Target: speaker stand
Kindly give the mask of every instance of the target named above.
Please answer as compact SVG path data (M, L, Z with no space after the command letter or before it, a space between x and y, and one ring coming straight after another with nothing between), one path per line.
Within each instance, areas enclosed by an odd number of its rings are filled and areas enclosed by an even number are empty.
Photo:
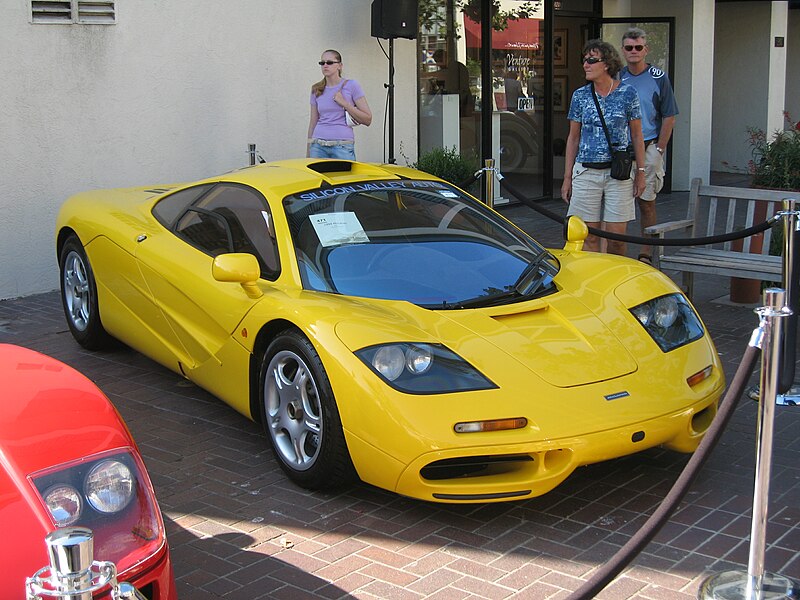
M388 141L389 151L388 164L396 164L394 152L394 38L388 38L389 50L388 54L389 64L389 83L384 85L388 90Z

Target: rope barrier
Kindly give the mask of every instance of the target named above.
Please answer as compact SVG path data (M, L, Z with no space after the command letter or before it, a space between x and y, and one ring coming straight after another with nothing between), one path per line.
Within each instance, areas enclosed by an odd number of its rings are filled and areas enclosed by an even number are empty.
M456 185L461 189L468 189L471 185L477 181L482 174L483 169L477 171L463 182Z
M607 586L655 536L676 509L716 444L734 411L760 354L760 349L756 346L748 346L734 377L719 406L718 412L699 445L668 493L663 501L645 523L613 557L602 565L594 575L577 590L570 595L567 600L587 600L595 597L597 593Z
M694 238L662 238L634 236L610 232L592 227L588 227L589 232L593 235L613 240L652 246L682 246L701 245L718 243L741 239L760 233L770 228L782 218L779 213L764 222L741 230L717 235ZM537 205L532 199L527 198L505 180L501 178L501 184L522 203L549 218L559 223L566 224L566 218Z

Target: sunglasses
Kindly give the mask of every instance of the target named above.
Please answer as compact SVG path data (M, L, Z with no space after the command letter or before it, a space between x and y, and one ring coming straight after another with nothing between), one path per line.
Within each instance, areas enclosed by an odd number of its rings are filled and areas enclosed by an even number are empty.
M638 51L642 51L643 50L645 46L644 45L640 45L636 44L638 45L627 45L623 46L624 50L629 52L634 50Z
M331 65L340 63L340 61L322 60L317 63L321 66L326 65L330 66Z
M592 56L588 57L584 57L582 60L583 63L594 64L598 63L599 62L603 62L604 59L597 57Z

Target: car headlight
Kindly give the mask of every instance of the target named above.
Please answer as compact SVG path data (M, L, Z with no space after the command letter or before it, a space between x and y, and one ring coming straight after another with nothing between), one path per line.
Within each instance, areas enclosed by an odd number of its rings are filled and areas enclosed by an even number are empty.
M95 465L87 475L84 487L84 492L89 504L98 512L106 514L119 512L125 508L134 496L135 479L128 466L117 460L106 460Z
M44 473L35 474L32 478L44 501L56 525L63 526L79 523L88 526L89 522L100 517L123 512L137 494L138 485L135 465L130 454L124 453L106 458L100 457L93 460L59 466Z
M29 475L29 480L40 496L55 526L62 527L70 525L93 529L95 555L116 564L118 571L123 572L158 551L165 543L164 528L152 487L140 457L133 448L117 448L56 465Z
M55 523L59 527L63 527L71 525L77 522L81 515L83 510L83 501L78 491L70 485L60 484L56 484L49 488L44 494L43 498L48 509Z
M656 298L630 309L632 313L647 331L664 353L701 338L704 333L704 329L697 314L682 294L676 293Z
M391 386L403 392L414 394L435 394L496 388L494 384L462 358L444 346L436 344L404 343L390 343L364 348L355 353L361 360Z

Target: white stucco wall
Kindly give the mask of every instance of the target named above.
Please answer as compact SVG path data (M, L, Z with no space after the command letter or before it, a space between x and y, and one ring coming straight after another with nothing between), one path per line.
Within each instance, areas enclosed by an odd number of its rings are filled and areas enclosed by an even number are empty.
M767 124L767 76L769 67L770 33L770 3L743 2L717 4L716 41L714 52L714 67L716 75L713 103L713 126L712 169L721 171L746 172L748 163L751 158L751 149L747 142L747 127L765 128ZM748 33L747 37L741 34L744 28Z
M787 53L786 64L786 109L795 122L800 121L800 9L788 10L788 23L787 42L786 49Z
M255 143L266 161L304 155L307 135L310 85L321 77L317 62L322 51L333 46L343 54L346 77L360 80L374 114L373 126L356 130L356 149L359 160L382 161L389 151L384 149L384 111L389 63L370 32L370 3L365 0L336 0L336 11L324 0L238 0L229 3L216 0L140 0L117 3L117 25L31 25L28 0L6 0L0 27L0 133L0 257L0 299L53 290L59 285L53 239L55 217L63 199L84 189L189 181L248 164L247 143ZM416 150L416 42L395 40L395 154L401 142L407 156Z

